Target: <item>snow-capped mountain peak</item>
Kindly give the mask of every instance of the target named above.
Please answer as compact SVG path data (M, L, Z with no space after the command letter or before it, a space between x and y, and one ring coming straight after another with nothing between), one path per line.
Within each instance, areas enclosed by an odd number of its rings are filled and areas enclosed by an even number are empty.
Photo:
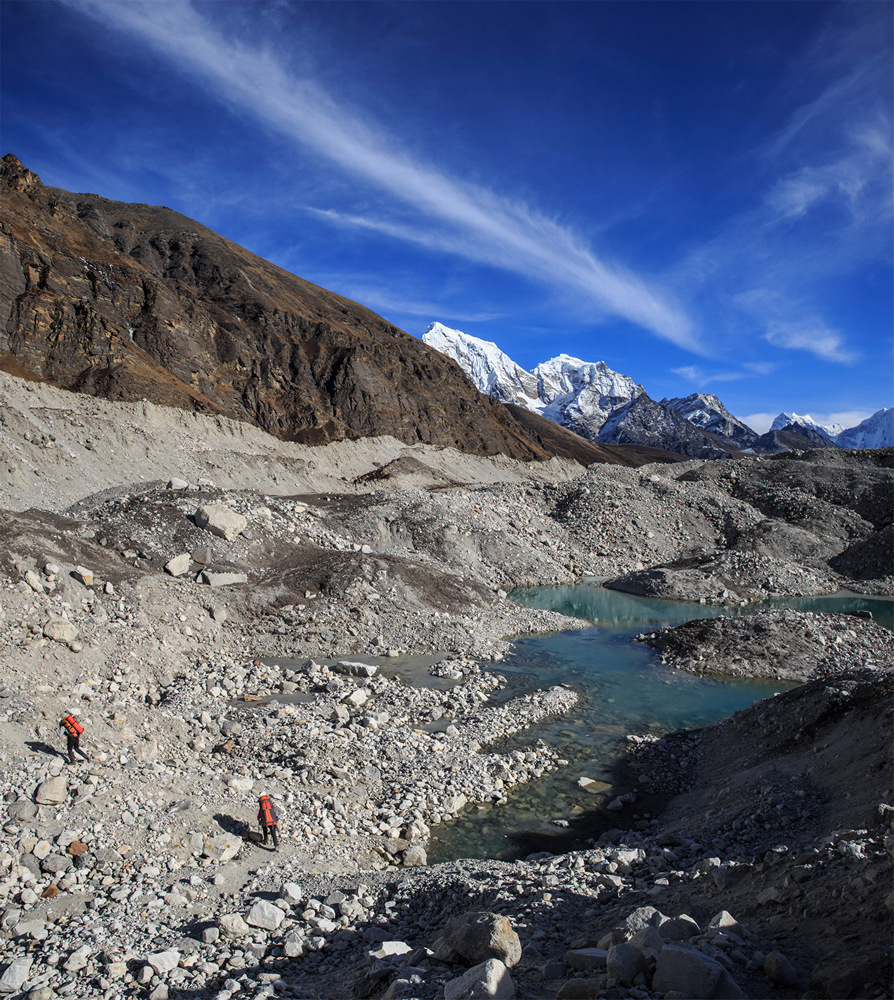
M781 430L793 424L797 424L816 431L833 440L845 430L839 423L829 425L821 425L808 414L802 416L795 413L786 413L782 412L776 417L770 427L770 431Z
M427 329L421 338L425 343L456 361L479 390L503 402L512 402L539 411L544 407L539 401L537 378L514 362L492 342L488 342L434 322Z
M715 394L700 393L654 402L632 378L612 370L603 361L589 362L561 353L527 372L494 344L433 321L421 338L426 344L455 360L478 389L500 401L521 405L590 440L611 443L645 444L699 457L715 457L720 454L778 451L814 447L875 448L894 446L894 406L879 411L856 427L845 430L839 424L821 425L810 416L781 412L773 422L769 433L761 436L730 413Z
M837 436L836 443L842 448L870 448L874 449L894 446L894 407L888 407L877 411L857 426L845 430Z
M592 440L609 415L641 394L644 390L628 376L613 371L603 362L586 362L563 353L527 372L493 344L433 322L422 336L423 341L456 361L480 390L502 401L518 403Z
M693 393L686 397L661 400L662 404L675 411L697 427L728 439L741 449L749 448L758 438L758 434L731 414L715 394Z

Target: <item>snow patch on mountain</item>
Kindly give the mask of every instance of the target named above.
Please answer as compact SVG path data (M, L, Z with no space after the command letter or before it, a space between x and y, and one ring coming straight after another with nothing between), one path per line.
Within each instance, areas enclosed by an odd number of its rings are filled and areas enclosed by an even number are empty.
M479 389L501 401L517 403L594 441L602 425L610 415L645 391L629 377L612 370L603 362L587 362L562 354L539 365L530 372L521 368L494 344L448 328L439 323L432 323L421 337L424 342L455 360Z
M840 424L822 425L815 420L809 415L799 415L795 413L787 413L783 412L776 417L770 427L770 431L781 430L789 426L796 424L818 432L833 440L845 430Z
M842 448L869 448L874 449L894 446L894 407L888 407L877 411L858 425L843 431L836 437L836 443Z
M428 327L422 338L423 342L456 361L468 377L480 391L503 402L512 402L541 413L546 403L539 397L537 377L523 369L513 361L492 342L487 342L435 322Z

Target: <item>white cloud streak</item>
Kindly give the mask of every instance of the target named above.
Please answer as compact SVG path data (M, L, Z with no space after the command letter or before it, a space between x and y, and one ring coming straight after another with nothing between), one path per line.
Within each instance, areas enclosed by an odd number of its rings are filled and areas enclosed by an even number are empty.
M819 323L773 323L763 336L770 344L788 349L805 351L825 360L849 364L857 361L858 355L845 347L843 338L839 332L828 328Z
M297 78L269 51L225 38L188 2L143 3L66 0L71 9L138 37L186 72L198 78L212 94L312 150L346 172L378 188L403 205L446 228L446 232L427 234L422 224L407 226L340 215L340 221L381 231L396 238L422 243L540 281L566 295L570 292L603 313L618 315L685 349L704 354L688 318L666 293L620 266L600 260L575 234L525 205L502 198L481 187L455 179L401 152L397 140L375 129L342 106L312 80Z
M744 363L741 370L725 371L707 371L699 365L684 366L672 369L673 373L678 375L701 389L714 383L738 381L742 379L769 375L777 367L771 362L759 362L757 363Z
M713 239L693 248L672 274L679 287L689 285L693 298L714 299L720 308L733 306L747 317L746 324L730 323L730 338L745 335L783 350L806 352L830 363L850 364L860 355L849 343L863 336L865 331L838 329L822 315L828 311L827 288L890 258L894 183L890 89L890 57L886 45L878 43L879 32L889 32L890 17L866 5L851 8L867 18L849 29L829 28L794 69L788 100L804 99L793 107L785 126L762 148L755 150L756 176L770 175L762 190L757 191L751 207L729 218Z

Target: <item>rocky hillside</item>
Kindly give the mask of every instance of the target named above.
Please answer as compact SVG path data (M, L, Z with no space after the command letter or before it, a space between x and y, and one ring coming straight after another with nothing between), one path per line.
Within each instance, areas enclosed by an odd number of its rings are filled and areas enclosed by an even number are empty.
M547 450L529 421L522 427L510 411L478 393L452 362L362 306L290 274L170 209L114 202L92 194L75 194L45 186L11 154L3 158L0 174L0 365L6 372L112 400L141 400L248 421L282 439L310 443L388 435L408 443L423 442L480 454L502 454L526 460L565 455L587 464L605 459L574 435L547 430L551 450Z

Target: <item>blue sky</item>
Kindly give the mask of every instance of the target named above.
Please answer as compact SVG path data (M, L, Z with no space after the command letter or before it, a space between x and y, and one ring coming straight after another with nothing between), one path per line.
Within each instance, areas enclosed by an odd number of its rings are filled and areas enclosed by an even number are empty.
M364 303L417 337L435 320L493 342L527 369L559 353L605 363L642 383L653 398L715 391L731 411L762 431L780 409L851 425L894 400L892 249L892 3L869 2L432 2L124 2L4 0L2 8L2 153L13 152L51 186L174 208L303 277Z

